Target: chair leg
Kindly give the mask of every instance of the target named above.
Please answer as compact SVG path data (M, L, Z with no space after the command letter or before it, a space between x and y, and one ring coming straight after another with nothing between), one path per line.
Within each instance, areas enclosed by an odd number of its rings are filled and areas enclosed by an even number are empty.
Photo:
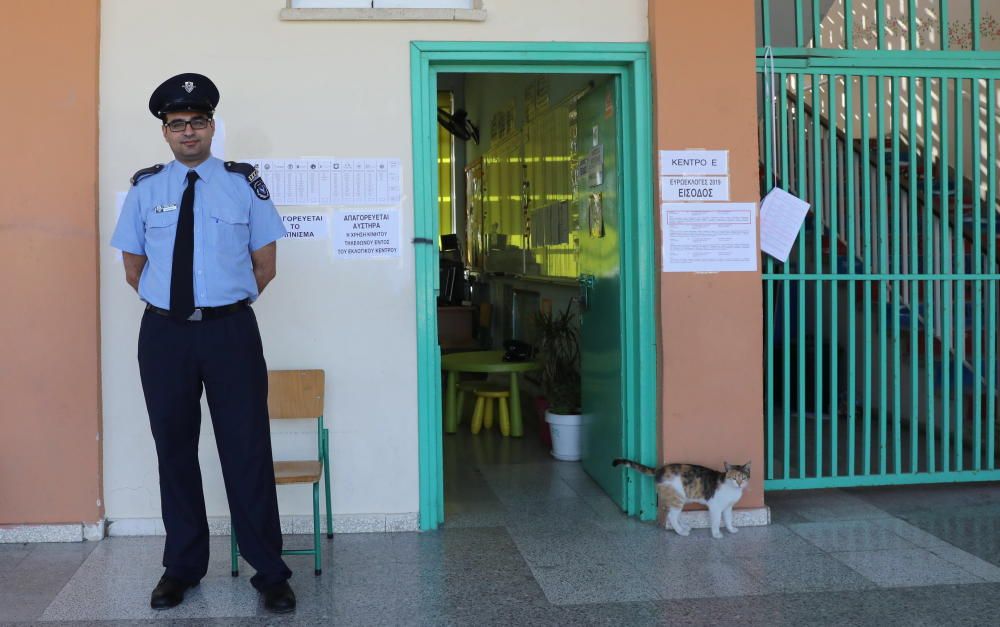
M238 566L238 547L235 529L231 527L231 532L230 536L231 540L231 577L238 577L239 573Z
M486 398L485 412L484 421L484 428L488 430L492 428L493 422L493 398Z
M322 571L320 542L319 489L319 481L312 483L313 489L313 507L314 547L313 549L314 553L315 575L320 575Z
M324 477L326 502L327 538L332 540L333 536L332 504L331 500L329 450L329 444L328 431L324 430Z
M505 437L510 436L510 420L507 399L502 397L498 398L499 410L499 423L501 434Z
M477 398L471 425L471 434L477 434L483 426L482 425L485 397L477 397Z
M463 418L463 414L465 395L465 391L460 389L457 393L456 424L461 424Z

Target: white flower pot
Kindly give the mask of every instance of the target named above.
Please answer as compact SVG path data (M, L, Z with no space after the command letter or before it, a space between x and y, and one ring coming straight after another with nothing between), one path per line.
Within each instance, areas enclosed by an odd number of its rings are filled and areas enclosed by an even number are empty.
M577 461L581 459L582 430L583 419L581 415L571 414L572 415L556 414L547 411L545 417L546 421L549 425L552 439L552 456L561 461Z

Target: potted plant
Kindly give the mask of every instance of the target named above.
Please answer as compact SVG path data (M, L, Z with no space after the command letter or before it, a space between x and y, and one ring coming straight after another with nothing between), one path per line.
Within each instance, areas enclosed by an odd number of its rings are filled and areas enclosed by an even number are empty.
M548 404L545 416L552 435L552 455L559 460L578 461L581 455L581 387L579 333L579 324L570 302L564 311L554 314L539 311L536 318L537 341L536 346L536 356L541 365L541 385Z

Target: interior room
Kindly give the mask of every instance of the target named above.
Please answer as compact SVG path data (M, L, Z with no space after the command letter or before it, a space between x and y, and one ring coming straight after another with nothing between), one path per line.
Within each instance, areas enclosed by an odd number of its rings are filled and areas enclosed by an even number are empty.
M582 74L441 74L438 83L438 153L440 280L437 314L442 361L442 387L445 526L494 526L524 519L529 508L540 523L547 511L582 519L625 519L615 498L621 475L610 464L621 435L618 267L619 132L617 88L614 77ZM617 286L594 300L594 276Z

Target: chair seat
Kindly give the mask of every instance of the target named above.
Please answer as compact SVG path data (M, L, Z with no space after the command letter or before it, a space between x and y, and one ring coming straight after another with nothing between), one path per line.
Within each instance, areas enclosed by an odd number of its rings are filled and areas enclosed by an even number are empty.
M479 389L475 391L475 396L478 398L505 399L510 397L510 390L504 386L498 389Z
M303 461L277 461L273 463L276 484L314 483L319 481L322 475L322 462L315 460L305 460Z
M469 382L469 386L463 389L464 384L460 384L460 390L472 392L478 396L487 396L496 397L496 395L503 394L509 395L509 386L505 383L497 383L486 381L480 381L476 382Z

